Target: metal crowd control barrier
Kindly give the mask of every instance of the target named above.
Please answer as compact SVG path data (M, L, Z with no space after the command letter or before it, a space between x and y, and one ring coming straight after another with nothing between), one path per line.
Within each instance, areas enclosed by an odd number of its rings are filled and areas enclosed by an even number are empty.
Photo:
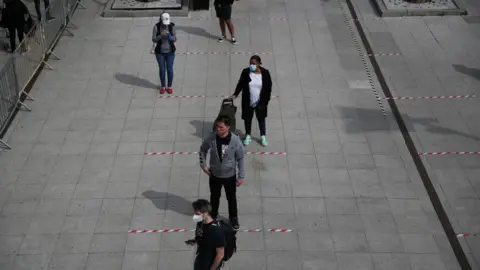
M4 67L0 69L0 134L3 134L19 105L30 111L32 110L22 102L22 96L34 100L32 96L26 92L26 88L31 82L35 75L43 63L48 69L53 69L46 61L47 57L52 56L60 60L58 56L53 53L53 48L64 31L73 37L73 33L66 27L71 24L76 27L72 21L73 14L78 6L85 7L79 0L55 0L49 7L46 13L50 13L55 19L40 23L36 22L32 28L22 41L8 60ZM0 146L10 149L12 148L5 141L0 138Z
M53 56L57 59L61 59L52 52L53 48L61 36L63 32L58 29L66 29L66 16L65 12L64 3L69 0L64 0L62 1L56 1L50 4L48 11L52 16L56 16L55 19L48 22L43 22L42 26L44 42L47 56ZM52 67L48 66L50 68Z
M20 99L20 90L16 76L14 64L14 57L10 57L6 65L1 69L0 74L0 133L3 133L6 126L13 115L18 105L22 106L28 110L31 111L29 107L22 103ZM11 149L11 147L4 141L0 138L0 144L6 148Z
M26 36L16 49L13 56L14 58L14 64L17 81L20 90L20 94L24 94L30 99L35 100L24 90L42 64L45 59L44 41L40 23L36 22L33 26L31 30L26 34Z

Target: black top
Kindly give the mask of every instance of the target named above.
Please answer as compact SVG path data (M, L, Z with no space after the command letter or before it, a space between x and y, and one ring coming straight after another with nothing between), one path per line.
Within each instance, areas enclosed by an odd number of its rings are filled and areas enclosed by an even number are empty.
M231 133L229 132L227 136L223 138L217 135L216 138L216 143L218 156L221 162L223 161L223 159L225 152L229 145L231 140Z
M216 256L216 249L219 248L225 247L223 231L220 225L216 220L208 224L205 224L202 222L197 223L195 234L195 239L198 246L197 249L197 253L196 264L199 264L200 269L210 269Z
M260 70L262 75L262 87L260 93L260 98L258 104L259 110L256 116L260 119L267 117L267 107L269 102L271 98L272 86L272 81L271 76L268 70L260 66ZM249 84L251 80L250 75L251 72L249 68L245 68L241 74L234 93L235 96L242 94L242 119L245 119L245 113L247 113L251 110L250 99L250 95Z
M234 1L235 0L215 0L214 3L214 5L219 5L223 6L228 5L232 5Z
M25 24L25 20L24 15L30 14L25 4L20 0L10 0L12 1L5 2L5 8L2 13L2 22L6 27L10 27L21 26Z

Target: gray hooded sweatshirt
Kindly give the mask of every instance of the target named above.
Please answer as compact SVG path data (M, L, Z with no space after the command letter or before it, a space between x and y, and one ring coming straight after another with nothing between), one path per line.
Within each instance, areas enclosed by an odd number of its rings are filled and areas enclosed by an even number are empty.
M212 132L203 142L200 148L199 154L200 166L202 169L206 168L206 158L208 150L210 150L210 168L212 175L218 178L229 178L237 175L237 179L244 179L245 175L244 154L244 147L239 137L233 133L231 133L231 139L224 156L222 161L218 155L216 139L216 133ZM237 173L237 165L238 167L238 176Z

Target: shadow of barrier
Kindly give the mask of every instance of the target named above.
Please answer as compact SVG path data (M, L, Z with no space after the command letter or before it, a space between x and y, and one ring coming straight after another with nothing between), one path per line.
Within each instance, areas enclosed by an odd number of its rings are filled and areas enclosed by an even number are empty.
M17 109L22 108L31 111L29 107L23 103L23 99L35 100L28 92L29 87L40 70L44 66L49 69L53 69L51 65L46 62L52 56L58 60L61 59L53 53L53 49L64 32L73 37L73 33L67 28L70 25L75 26L72 21L73 15L78 6L85 8L80 2L80 0L58 0L50 4L45 13L50 15L54 18L48 18L48 21L35 22L32 27L7 61L5 65L0 71L0 136L4 135L13 117L15 116ZM7 142L0 137L0 147L11 149Z

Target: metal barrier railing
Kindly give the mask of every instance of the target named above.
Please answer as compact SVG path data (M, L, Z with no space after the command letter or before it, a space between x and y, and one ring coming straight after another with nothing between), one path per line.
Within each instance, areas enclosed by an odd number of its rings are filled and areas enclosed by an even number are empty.
M61 1L56 1L50 4L50 6L48 10L51 15L57 18L48 22L43 22L42 27L44 38L44 42L46 51L46 55L52 55L58 59L59 59L52 51L54 46L57 42L60 37L61 37L62 33L59 29L65 29L67 23L66 22L65 5L64 3L69 0L65 0Z
M36 22L20 43L4 67L0 69L0 134L4 134L7 127L16 110L20 106L30 111L32 110L22 102L22 98L24 97L34 100L33 96L26 92L26 89L42 65L50 69L54 69L45 61L51 56L60 59L53 51L55 45L64 32L73 37L73 33L66 27L69 25L75 26L72 21L73 14L78 6L85 7L79 0L58 0L52 2L46 12L56 18L48 21ZM0 138L0 146L12 149L5 141Z
M18 84L21 94L26 94L29 98L33 99L29 94L24 91L30 81L41 65L44 61L45 55L43 36L41 28L40 23L35 23L30 31L26 34L26 38L24 38L15 51L13 55L14 59L14 65Z
M28 110L31 111L31 109L20 101L20 90L15 70L14 61L14 57L10 57L7 62L5 66L0 70L0 133L3 133L6 126L16 110L18 105L21 105ZM0 139L0 144L8 149L12 149L6 142Z

